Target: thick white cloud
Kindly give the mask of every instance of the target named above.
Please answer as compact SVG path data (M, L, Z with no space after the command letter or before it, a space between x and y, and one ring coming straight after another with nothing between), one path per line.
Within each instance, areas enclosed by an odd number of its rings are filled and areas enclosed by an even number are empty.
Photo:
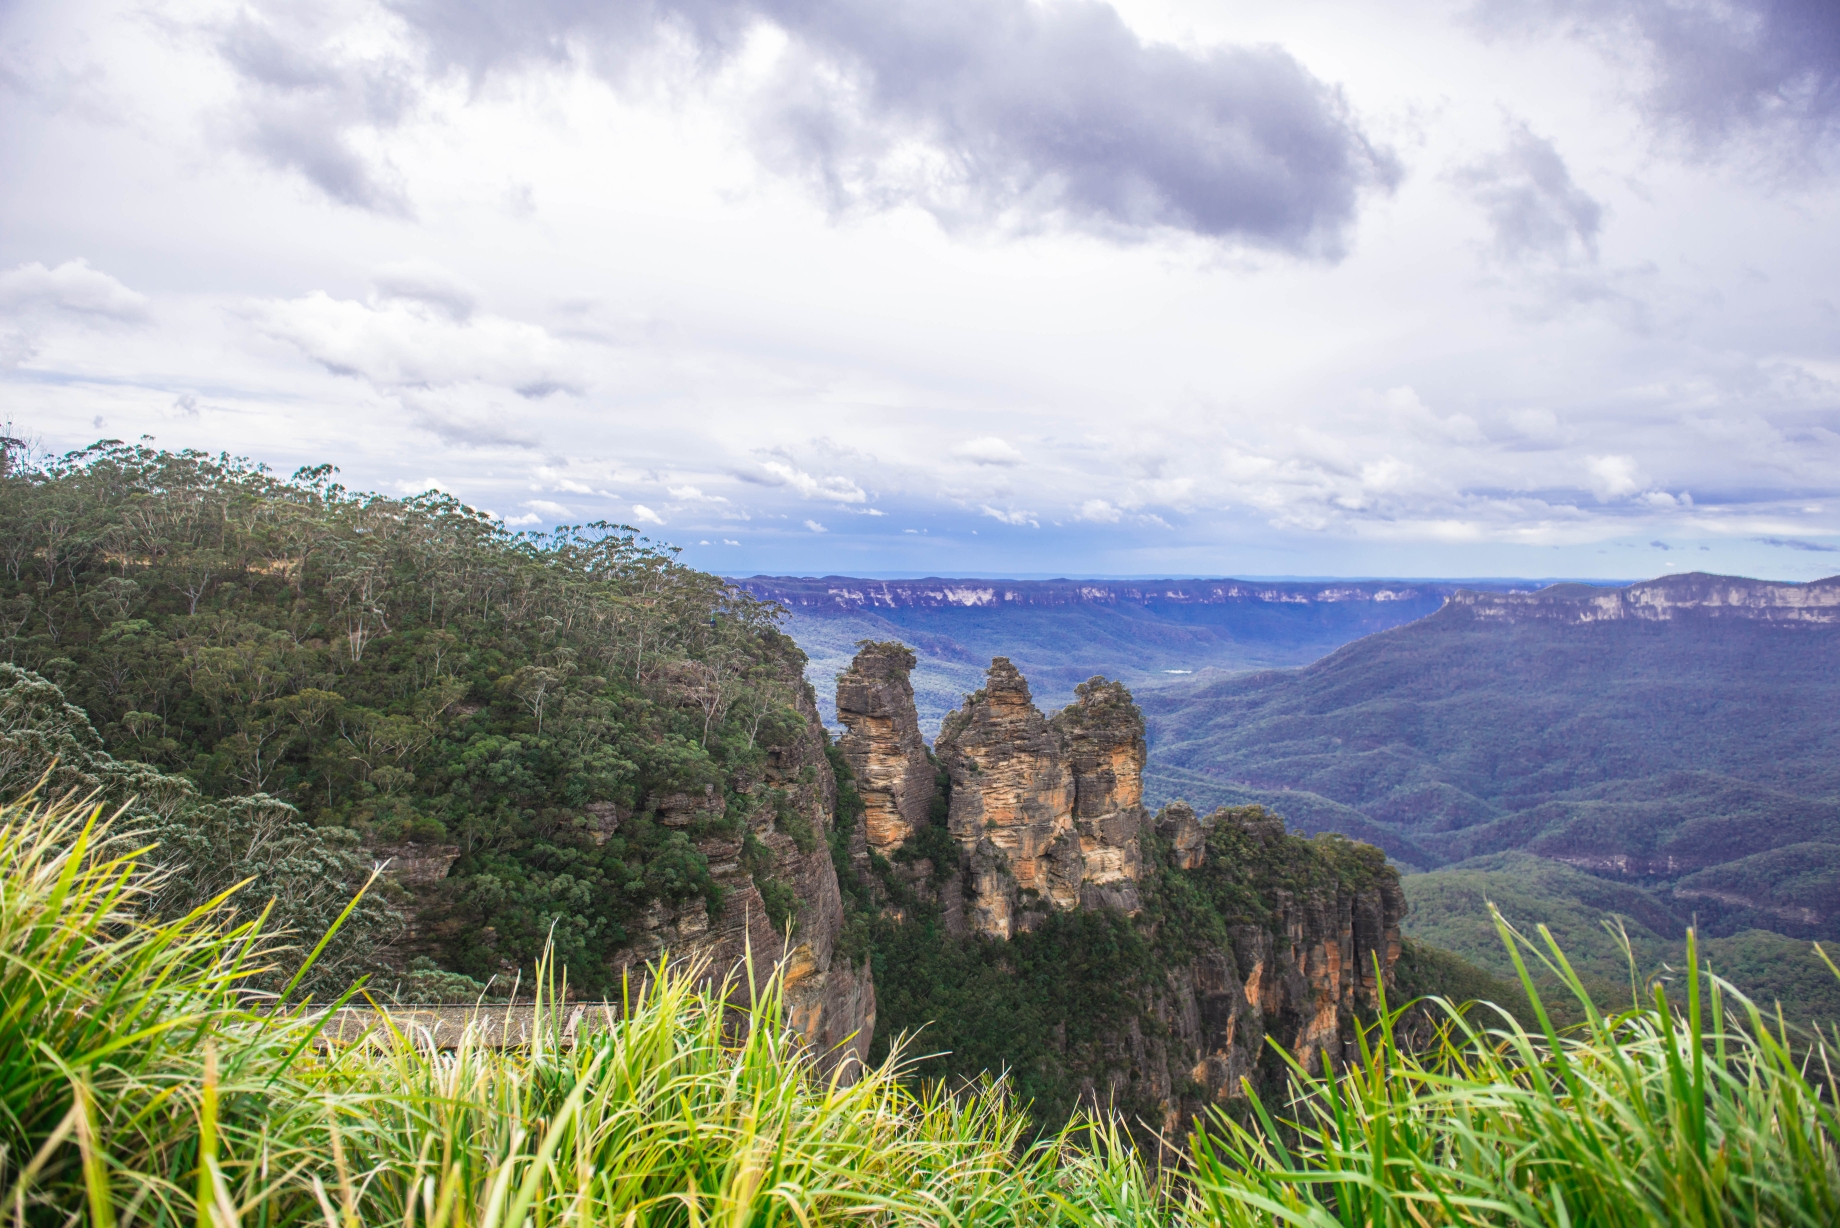
M56 312L74 316L124 323L143 323L149 316L149 301L145 295L133 291L109 274L91 267L86 259L76 258L50 268L40 262L29 262L0 274L0 314L24 315L36 312Z
M336 299L319 290L297 299L251 303L247 313L259 331L297 347L302 354L336 374L359 376L380 387L436 387L475 382L506 388L526 397L542 397L558 391L582 391L585 366L573 349L536 325L495 316L456 317L447 301L430 304L428 290L414 296L399 293L376 304Z
M968 440L952 449L952 456L979 465L1009 467L1021 464L1025 459L1023 454L1002 438L994 436L986 436Z

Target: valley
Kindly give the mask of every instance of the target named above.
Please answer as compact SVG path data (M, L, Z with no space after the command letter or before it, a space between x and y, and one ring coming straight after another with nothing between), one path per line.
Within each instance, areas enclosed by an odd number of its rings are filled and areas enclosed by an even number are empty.
M1689 574L1624 586L1288 586L969 581L749 581L793 610L788 623L821 674L850 635L902 633L916 654L913 683L922 723L981 681L977 649L1005 645L1061 664L1024 671L1058 702L1101 661L1130 682L1146 717L1145 803L1153 808L1180 799L1204 813L1220 806L1263 806L1303 833L1333 832L1380 846L1405 872L1406 932L1503 976L1513 973L1485 911L1492 900L1519 926L1551 924L1600 994L1628 996L1629 961L1602 922L1622 924L1642 977L1681 963L1686 926L1697 925L1720 972L1802 1018L1840 1018L1840 992L1806 940L1840 938L1840 617L1840 583L1790 585ZM1196 676L1165 674L1157 665L1169 660L1210 661Z
M1026 674L1044 703L1070 702L1076 685L1097 674L1122 682L1138 691L1222 673L1305 665L1362 636L1405 624L1435 612L1461 585L1451 582L1169 580L1006 580L933 578L916 580L753 576L735 579L738 588L787 610L784 628L802 647L825 720L836 727L829 692L862 641L900 640L916 653L913 685L922 727L931 737L943 716L980 685L991 658L1004 655ZM1538 587L1543 581L1470 581L1487 592Z

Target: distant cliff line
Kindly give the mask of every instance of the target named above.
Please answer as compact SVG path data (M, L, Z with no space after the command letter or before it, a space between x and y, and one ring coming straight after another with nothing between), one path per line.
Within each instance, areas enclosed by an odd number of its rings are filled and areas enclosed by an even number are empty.
M1579 623L1628 620L1663 621L1687 615L1785 623L1840 624L1840 575L1803 583L1767 581L1689 572L1610 589L1581 584L1559 584L1531 592L1458 591L1446 599L1445 615L1502 621L1551 620Z
M1480 581L1367 581L1267 582L1232 579L1107 581L1071 579L1040 581L933 577L911 580L875 580L844 576L808 577L753 576L733 580L736 586L759 598L776 601L795 609L928 609L1021 606L1039 607L1163 603L1202 605L1387 603L1449 596L1470 587L1490 591L1493 586ZM1505 579L1499 585L1509 591L1525 591L1531 582Z
M1562 582L1535 587L1531 581L1368 581L1266 582L1239 580L1062 580L1030 581L935 577L910 580L875 580L844 576L810 577L753 576L733 580L737 588L795 610L842 609L872 610L1143 605L1305 605L1376 604L1436 599L1481 618L1555 618L1583 622L1633 618L1654 620L1694 613L1776 621L1840 623L1840 575L1807 582L1770 581L1695 572L1627 584Z

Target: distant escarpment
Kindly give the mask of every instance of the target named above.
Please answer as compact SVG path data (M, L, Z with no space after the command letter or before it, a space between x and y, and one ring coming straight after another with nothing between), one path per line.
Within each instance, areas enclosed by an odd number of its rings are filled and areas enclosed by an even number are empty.
M1046 1123L1083 1102L1110 1105L1177 1138L1190 1116L1241 1096L1243 1077L1267 1085L1281 1076L1268 1037L1308 1065L1353 1058L1353 1020L1373 1008L1399 954L1404 897L1380 850L1336 837L1305 840L1257 806L1200 815L1178 802L1153 815L1143 807L1144 723L1127 688L1097 677L1079 686L1075 702L1050 718L1035 707L1026 681L1008 659L993 660L983 687L946 718L930 763L906 732L917 725L905 676L913 660L897 645L867 643L839 682L838 711L849 731L840 741L872 854L848 859L864 873L853 897L868 914L879 1006L876 1054L898 1033L920 1031L919 1052L949 1051L922 1064L927 1075L965 1075L1007 1069Z
M1581 584L1557 584L1532 592L1487 592L1463 590L1448 597L1447 615L1507 621L1549 619L1578 624L1620 620L1662 621L1687 617L1741 619L1781 623L1840 624L1840 576L1806 583L1782 583L1696 573L1664 577L1615 589Z

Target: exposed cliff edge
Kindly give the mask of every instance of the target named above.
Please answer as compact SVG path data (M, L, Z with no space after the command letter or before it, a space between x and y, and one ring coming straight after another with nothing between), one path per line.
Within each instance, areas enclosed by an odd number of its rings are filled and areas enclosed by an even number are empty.
M1559 584L1532 592L1481 592L1465 590L1450 595L1442 615L1501 620L1550 619L1578 623L1630 620L1660 621L1692 616L1714 617L1790 623L1840 624L1840 576L1803 583L1774 582L1697 573L1663 577L1619 588L1603 588L1581 584Z
M1049 719L1033 705L1026 679L1003 657L993 661L984 686L945 721L934 751L951 785L944 834L922 816L919 762L896 733L916 725L904 676L912 657L874 643L839 680L839 708L851 730L842 743L867 813L910 816L900 846L884 840L869 897L893 902L873 919L881 1011L876 1053L897 1033L922 1029L921 1051L951 1050L923 1067L940 1077L1007 1068L1047 1122L1083 1102L1110 1105L1177 1138L1192 1115L1241 1096L1243 1077L1269 1086L1283 1077L1268 1037L1306 1065L1354 1058L1353 1020L1373 1008L1399 954L1404 897L1380 850L1336 837L1303 839L1258 807L1222 809L1202 818L1179 802L1153 816L1143 807L1144 721L1125 686L1096 677L1078 688L1076 702ZM923 841L941 862L921 881L895 865Z
M796 707L805 724L794 736L770 750L759 777L737 781L737 792L759 798L739 833L704 835L695 841L721 891L721 911L712 917L701 899L675 908L656 903L644 918L638 939L615 955L615 965L635 970L667 951L672 960L706 959L713 975L725 975L751 954L757 965L783 960L787 1021L808 1041L825 1069L866 1060L876 1028L876 998L870 964L849 958L839 947L845 921L842 894L827 842L835 820L839 787L824 752L827 736L819 720L811 687L799 681ZM677 798L650 799L659 812L674 815L666 822L689 824L694 811ZM769 902L761 882L779 898Z

